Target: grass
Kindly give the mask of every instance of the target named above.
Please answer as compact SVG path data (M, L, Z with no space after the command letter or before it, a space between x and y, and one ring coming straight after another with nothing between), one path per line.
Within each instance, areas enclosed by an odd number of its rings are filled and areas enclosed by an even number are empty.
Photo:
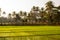
M18 40L18 37L19 39L22 38L23 40L28 39L30 40L36 39L36 40L60 40L60 26L0 26L0 39L2 36L3 38L8 38L10 40L10 38L17 39ZM21 37L22 35L23 37ZM26 36L28 36L28 38ZM24 39L24 38L26 38ZM20 37L20 38L19 37Z
M59 34L60 36L60 26L0 26L0 36L20 36L33 35L41 35L54 34Z

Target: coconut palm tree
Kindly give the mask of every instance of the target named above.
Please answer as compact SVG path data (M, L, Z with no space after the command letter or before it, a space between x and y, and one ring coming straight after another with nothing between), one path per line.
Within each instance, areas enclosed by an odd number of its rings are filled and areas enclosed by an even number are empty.
M56 20L59 25L60 25L60 6L57 7L58 10L57 11Z
M45 12L46 10L49 17L53 12L54 4L53 6L53 1L48 1L46 4L46 9Z
M53 2L54 1L48 1L46 4L46 8L49 9L53 8L54 7Z
M11 13L8 14L8 19L11 18L12 18L11 15Z
M43 16L44 12L44 8L42 6L41 11L41 13L40 14L43 19L44 14Z
M35 8L35 11L39 11L40 10L38 6Z
M47 11L48 21L49 24L53 22L52 16L53 17L54 17L53 14L54 16L53 7L54 9L53 1L48 1L46 4L46 10L44 11Z
M35 6L33 6L31 10L35 10Z
M5 10L4 12L3 10L3 16L7 15L6 14Z
M60 6L56 7L59 9L57 10L60 10Z
M48 15L49 15L53 12L52 9L53 7L54 9L53 1L48 1L46 4L46 8L45 12L46 10Z
M46 22L47 20L47 16L46 12L42 6L40 13L41 11L40 16L41 14L41 22Z
M26 22L27 22L27 12L24 12L23 15L24 17L23 21Z
M12 15L13 21L12 19L13 22L11 23L16 24L16 13L17 12L13 11Z
M15 16L16 14L16 12L14 10L12 15Z
M24 12L24 16L27 16L27 12Z
M10 12L8 15L8 19L7 17L8 21L8 24L12 24L12 17Z
M23 12L21 11L20 10L19 15L22 16Z

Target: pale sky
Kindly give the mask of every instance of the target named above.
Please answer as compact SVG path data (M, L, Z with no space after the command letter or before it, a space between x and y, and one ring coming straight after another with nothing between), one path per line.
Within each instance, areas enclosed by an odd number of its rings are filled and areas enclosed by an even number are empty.
M0 0L0 9L1 7L3 12L4 10L7 14L13 11L19 12L20 10L29 12L31 10L32 6L37 6L41 7L39 8L44 7L45 3L50 0ZM60 6L60 0L51 0L55 3L54 4L58 6L59 4Z

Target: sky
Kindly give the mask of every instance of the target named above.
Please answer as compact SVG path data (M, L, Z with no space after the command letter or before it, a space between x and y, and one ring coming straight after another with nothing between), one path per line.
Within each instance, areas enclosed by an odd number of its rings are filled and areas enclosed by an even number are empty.
M45 4L47 1L51 1L49 0L0 0L0 8L2 8L2 11L5 11L7 16L8 13L11 13L13 11L19 12L21 9L21 11L25 11L29 12L31 10L32 6L39 6L40 8L45 6ZM57 6L60 5L60 0L51 0L55 3L53 4Z

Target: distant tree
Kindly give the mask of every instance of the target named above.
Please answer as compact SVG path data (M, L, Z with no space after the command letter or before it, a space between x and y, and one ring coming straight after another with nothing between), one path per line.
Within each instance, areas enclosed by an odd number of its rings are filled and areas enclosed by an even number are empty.
M46 4L46 8L49 9L53 8L54 7L53 2L54 1L48 1Z
M24 12L24 16L27 16L27 12Z
M41 8L41 12L40 10L41 13L40 14L43 19L44 14L43 16L44 12L44 8Z
M16 14L16 20L20 20L20 18L18 14Z
M14 10L12 14L14 17L16 14L16 12Z
M44 11L44 8L42 6L41 11Z
M17 12L13 11L12 15L13 21L12 19L13 22L12 23L16 24L16 13Z
M3 13L2 13L5 18L6 13L4 10Z
M42 21L46 22L45 21L47 20L47 16L46 12L42 6L41 11L41 17Z
M33 6L31 10L35 10L35 6Z
M10 23L11 25L12 21L11 12L10 14L9 12L8 16L7 20L8 18L8 23Z
M8 18L11 18L11 13L9 13L8 16Z
M57 7L58 10L57 11L56 20L60 26L60 6Z
M22 16L23 14L22 10L21 12L20 10L19 15Z
M16 20L16 25L20 25L20 24L22 21L21 16L20 18L19 14L16 14L16 18L15 22Z
M53 1L48 1L46 4L46 10L44 11L47 11L48 23L49 24L53 23L54 17L54 11L53 10L54 6Z
M22 13L25 15L23 15L24 17L23 21L26 22L27 22L27 12Z
M34 24L35 20L36 22L39 15L40 17L39 13L40 15L40 10L38 6L37 7L33 6L30 12L30 19Z
M56 7L59 9L57 10L60 10L60 6Z
M37 7L39 6L35 7L35 11L39 11L39 7Z

